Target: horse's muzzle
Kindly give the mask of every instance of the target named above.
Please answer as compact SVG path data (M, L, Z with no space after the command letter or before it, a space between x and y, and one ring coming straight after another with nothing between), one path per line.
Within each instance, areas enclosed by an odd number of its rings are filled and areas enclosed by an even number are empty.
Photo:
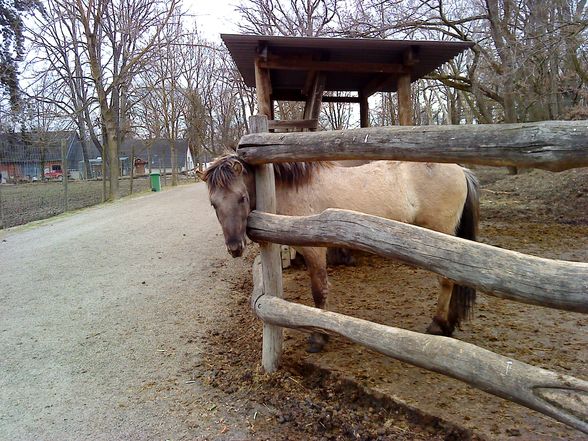
M244 249L244 242L242 241L240 242L232 242L227 244L227 249L233 258L241 257L243 255Z

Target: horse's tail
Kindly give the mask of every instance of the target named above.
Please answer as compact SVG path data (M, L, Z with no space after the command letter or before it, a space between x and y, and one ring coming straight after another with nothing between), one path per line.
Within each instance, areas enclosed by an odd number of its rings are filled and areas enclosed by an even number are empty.
M467 184L467 195L460 220L456 232L456 236L462 238L475 241L477 238L479 218L479 182L475 175L468 169L463 168ZM476 298L476 289L469 287L455 284L453 288L449 309L449 322L458 325L463 321L470 319L472 317Z

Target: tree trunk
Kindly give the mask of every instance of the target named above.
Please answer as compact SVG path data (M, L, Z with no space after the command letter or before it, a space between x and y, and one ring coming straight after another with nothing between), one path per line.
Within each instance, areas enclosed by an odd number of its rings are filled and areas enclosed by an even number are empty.
M106 129L107 144L109 155L109 182L110 184L108 201L113 201L119 198L119 158L117 133L115 120L107 121L105 125Z

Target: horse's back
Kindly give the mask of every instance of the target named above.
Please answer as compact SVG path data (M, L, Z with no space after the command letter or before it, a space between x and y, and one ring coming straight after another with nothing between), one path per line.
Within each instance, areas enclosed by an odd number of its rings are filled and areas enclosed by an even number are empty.
M376 161L353 167L332 167L321 169L309 184L297 188L289 187L277 187L278 197L278 213L292 215L305 215L319 213L328 208L336 208L352 210L400 221L419 225L440 231L452 233L459 219L467 191L467 187L463 170L460 166L453 164L442 164L390 161Z

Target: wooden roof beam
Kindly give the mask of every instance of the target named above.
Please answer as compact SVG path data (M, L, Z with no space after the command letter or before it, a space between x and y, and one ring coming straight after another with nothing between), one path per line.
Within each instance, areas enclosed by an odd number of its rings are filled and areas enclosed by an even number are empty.
M398 78L398 75L379 75L373 79L361 90L361 94L366 97L369 97L383 88L393 81Z
M259 60L259 67L267 69L286 70L312 71L335 72L346 73L344 72L371 73L406 74L407 70L404 65L400 64L386 63L381 63L332 61L325 61L280 57L269 54L266 60L262 59Z
M307 96L303 96L301 91L293 89L283 90L274 90L271 97L273 100L280 101L294 101L303 102L307 100ZM356 103L358 103L360 99L356 96L352 96L348 97L344 96L337 96L323 95L321 101L324 102Z
M318 126L318 119L301 119L299 120L268 120L268 127L271 131L271 129L316 129Z
M360 97L356 96L330 96L326 95L328 96L323 96L322 100L323 102L344 103L359 103L360 101Z

